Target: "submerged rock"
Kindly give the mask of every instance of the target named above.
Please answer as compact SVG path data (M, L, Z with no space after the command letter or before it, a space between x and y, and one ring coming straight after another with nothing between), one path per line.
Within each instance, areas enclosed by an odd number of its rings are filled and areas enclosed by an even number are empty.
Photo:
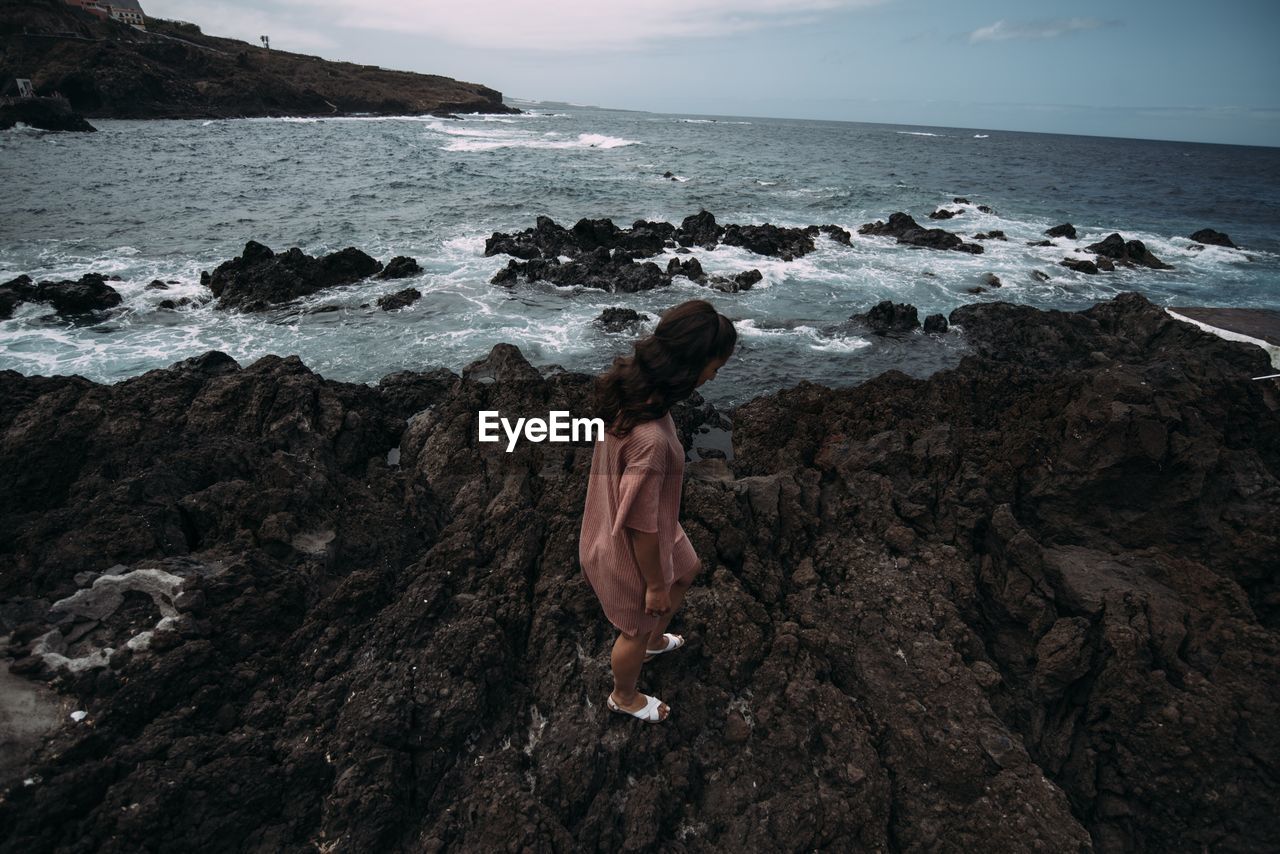
M651 319L648 314L638 312L633 309L622 307L607 308L597 317L595 322L603 327L606 332L615 333L636 332L642 328L642 323Z
M1214 245L1236 249L1240 248L1233 242L1227 234L1213 229L1206 228L1197 231L1190 235L1190 239L1202 244Z
M406 307L421 298L422 294L418 289L410 287L397 292L379 297L376 302L379 308L385 311L395 310Z

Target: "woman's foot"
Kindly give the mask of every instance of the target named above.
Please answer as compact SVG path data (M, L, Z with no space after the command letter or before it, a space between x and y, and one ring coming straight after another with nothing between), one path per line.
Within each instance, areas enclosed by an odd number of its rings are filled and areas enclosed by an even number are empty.
M661 640L655 643L650 639L643 661L647 662L656 655L672 651L682 646L685 642L683 636L676 634L664 633Z
M647 722L659 722L665 720L670 712L670 707L664 702L650 696L637 692L628 703L617 698L615 693L610 694L607 702L611 711L624 712Z

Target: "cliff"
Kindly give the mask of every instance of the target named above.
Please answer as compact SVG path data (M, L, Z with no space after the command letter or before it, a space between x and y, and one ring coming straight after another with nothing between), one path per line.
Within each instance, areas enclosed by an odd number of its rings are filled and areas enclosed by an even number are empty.
M5 45L0 57L0 92L12 87L13 78L31 78L38 94L62 93L78 113L93 118L213 118L290 115L313 116L358 113L390 115L517 111L504 105L499 91L439 76L389 70L283 51L203 34L197 26L149 18L146 32L72 8L59 0L0 0L0 39Z

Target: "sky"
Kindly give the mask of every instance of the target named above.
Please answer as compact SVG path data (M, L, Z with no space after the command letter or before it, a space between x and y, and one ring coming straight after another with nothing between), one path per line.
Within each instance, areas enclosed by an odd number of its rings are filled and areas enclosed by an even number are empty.
M1274 146L1280 143L1280 0L1225 0L1216 4L1170 0L1040 2L1036 0L547 0L448 0L142 0L146 14L198 23L206 33L255 41L268 34L273 48L398 69L438 74L491 86L509 97L671 113L821 119Z

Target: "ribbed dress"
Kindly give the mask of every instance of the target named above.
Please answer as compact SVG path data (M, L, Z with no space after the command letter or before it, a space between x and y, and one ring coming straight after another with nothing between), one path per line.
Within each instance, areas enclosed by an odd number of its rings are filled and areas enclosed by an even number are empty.
M702 566L679 521L685 454L669 412L661 418L637 424L621 439L608 432L595 443L579 541L579 558L583 574L594 591L608 620L626 635L652 631L660 618L647 615L644 607L646 584L635 556L627 529L658 533L664 583L669 587L678 578L692 577Z

